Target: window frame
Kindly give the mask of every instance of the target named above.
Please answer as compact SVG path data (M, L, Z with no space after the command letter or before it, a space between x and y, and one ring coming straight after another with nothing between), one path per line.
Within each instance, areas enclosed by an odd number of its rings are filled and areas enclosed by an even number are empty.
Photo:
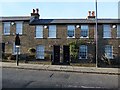
M81 25L80 30L80 38L89 38L89 30L89 25ZM88 30L87 31L87 33L88 35L85 37L81 35L82 30ZM88 29L82 29L82 26L87 26L88 28ZM86 31L84 31L84 32L85 32Z
M19 35L22 35L23 34L23 22L15 22L16 23L16 34L18 34L19 33ZM17 26L18 24L21 24L21 26L18 31L18 29ZM19 31L19 30L21 30ZM19 32L20 32L20 33Z
M3 22L3 34L6 35L10 35L10 29L11 27L10 22ZM9 24L9 32L6 33L5 24ZM8 27L7 28L8 30Z
M110 57L107 56L109 60L110 59L113 59L113 51L113 46L111 45L105 45L105 50L104 48L105 55L107 55L107 53L109 53L111 55L112 53L112 56ZM112 48L108 50L108 47L107 46L108 46L110 47ZM110 51L111 52L107 52L109 51ZM106 53L106 49L107 51ZM112 50L112 51L111 51L109 50ZM106 48L107 47L107 49Z
M36 59L41 59L45 59L45 46L43 45L37 45L36 48ZM39 46L41 48L42 46L42 50L38 50ZM37 57L37 55L38 55L38 56ZM42 57L43 58L41 58L41 57Z
M105 24L103 25L103 38L112 38L111 25L108 24ZM109 26L109 28L110 30L107 30L105 29L105 26ZM105 32L107 32L107 34ZM110 33L108 34L108 32ZM110 34L110 35L109 34ZM108 35L109 35L109 36Z
M76 31L75 25L67 25L67 38L75 38L75 29ZM73 26L74 27L73 31L74 29L73 33L74 31L74 36L70 37L69 35L68 37L68 29L69 31L68 27L70 26Z
M81 45L79 47L79 59L88 59L88 46L87 45ZM87 56L84 58L81 57L81 53L83 53ZM83 49L83 46L84 46L84 50L82 50L82 51L86 51L85 52L81 52L81 51L81 46Z
M48 38L56 38L57 36L57 26L55 25L49 25L48 30ZM52 28L54 26L56 28L52 29L54 28L51 29L51 26ZM53 34L54 32L54 36L52 36Z
M39 39L39 38L43 38L43 25L37 25L35 26L35 38L38 38ZM39 27L39 28L38 27ZM37 29L38 28L38 29Z
M120 24L118 24L117 27L117 38L120 38Z

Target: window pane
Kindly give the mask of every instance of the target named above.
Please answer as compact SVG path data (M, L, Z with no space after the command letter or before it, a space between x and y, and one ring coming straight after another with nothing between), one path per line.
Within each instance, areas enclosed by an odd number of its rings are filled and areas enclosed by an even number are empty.
M10 33L10 23L4 23L4 35L9 35Z
M81 45L79 48L79 59L87 59L87 46L85 45Z
M49 38L56 38L56 25L50 25L49 28Z
M36 26L36 38L43 38L43 26Z
M88 25L81 25L81 37L88 37L88 34L89 30Z
M106 45L105 48L105 56L106 54L107 58L111 59L109 58L113 58L112 46L110 45Z
M19 34L17 33L22 34L22 23L16 23L16 34Z
M44 59L44 46L42 45L40 45L36 47L36 58L39 59Z
M103 28L103 37L106 38L110 38L111 36L111 32L110 25L104 25Z
M70 37L74 37L75 35L75 26L74 25L71 25L67 26L67 36Z
M120 39L120 25L117 25L117 37L119 37Z

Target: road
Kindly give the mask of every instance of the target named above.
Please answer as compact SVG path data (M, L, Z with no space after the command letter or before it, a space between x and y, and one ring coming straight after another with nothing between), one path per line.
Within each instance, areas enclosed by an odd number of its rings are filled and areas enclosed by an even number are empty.
M66 72L50 71L34 70L17 69L9 68L3 68L2 71L3 88L100 88L108 88L106 89L115 88L113 89L118 88L119 83L118 80L118 75L113 75L101 74L79 73Z

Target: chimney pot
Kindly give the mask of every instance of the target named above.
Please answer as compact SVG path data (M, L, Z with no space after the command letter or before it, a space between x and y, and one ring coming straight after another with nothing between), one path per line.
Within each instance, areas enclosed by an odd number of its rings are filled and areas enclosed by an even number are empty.
M33 9L33 13L35 13L35 9Z
M91 11L88 11L88 16L91 16Z
M39 9L37 7L36 11L37 15L39 13Z
M95 16L95 11L92 11L92 16Z

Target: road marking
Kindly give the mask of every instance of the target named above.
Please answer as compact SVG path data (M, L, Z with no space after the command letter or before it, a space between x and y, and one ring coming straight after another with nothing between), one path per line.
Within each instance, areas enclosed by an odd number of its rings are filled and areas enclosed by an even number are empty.
M83 88L103 88L101 87L97 87L85 86L80 86Z
M52 77L54 73L53 73L49 76Z

